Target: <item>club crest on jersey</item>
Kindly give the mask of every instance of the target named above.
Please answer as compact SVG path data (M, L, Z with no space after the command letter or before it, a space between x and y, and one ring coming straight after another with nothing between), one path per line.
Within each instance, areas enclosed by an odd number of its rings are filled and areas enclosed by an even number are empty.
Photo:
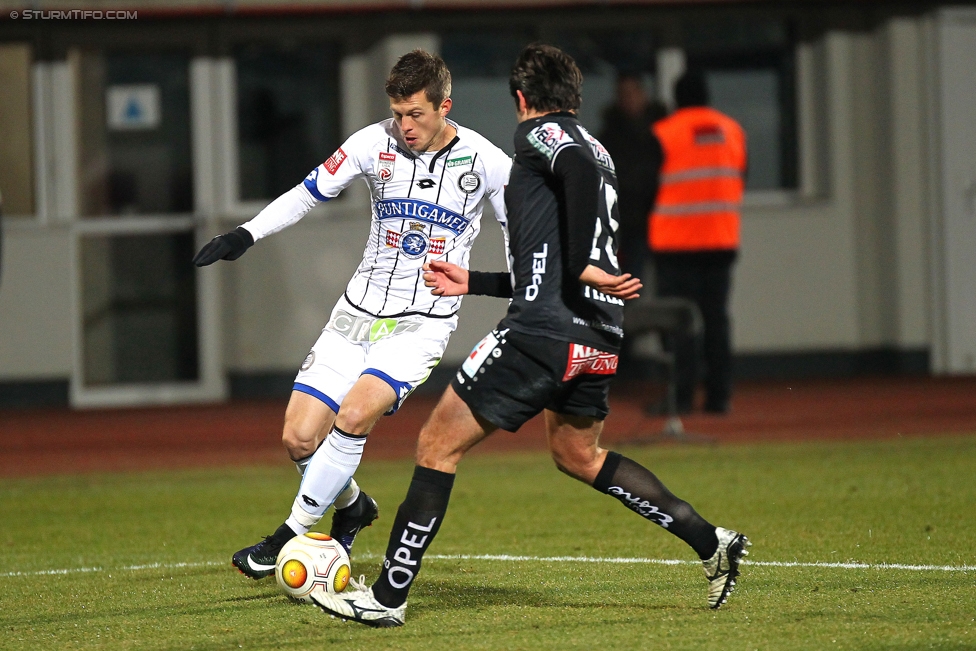
M377 176L381 182L386 183L393 180L394 172L395 168L396 154L385 152L380 152L377 167Z
M323 163L323 165L330 175L334 175L338 169L344 162L347 158L347 155L340 146L332 156Z
M407 257L413 259L422 257L428 253L438 255L444 253L445 243L445 238L431 238L425 233L423 224L418 222L410 222L410 230L403 233L387 230L386 235L386 247L397 248Z
M461 191L467 194L471 194L477 192L481 186L481 179L479 175L472 171L466 171L458 178L458 186Z

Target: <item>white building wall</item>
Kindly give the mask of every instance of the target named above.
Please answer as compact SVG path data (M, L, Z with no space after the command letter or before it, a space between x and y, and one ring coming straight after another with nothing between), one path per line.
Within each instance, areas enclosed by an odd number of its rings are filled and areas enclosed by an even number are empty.
M2 271L0 278L0 381L17 381L67 379L72 369L72 348L70 266L70 233L66 228L44 229L16 226L4 223Z
M925 78L926 62L921 21L900 18L890 21L885 30L891 114L889 137L890 141L892 215L895 234L893 252L897 263L894 270L894 289L898 306L893 343L903 347L925 347L931 342L931 304L928 277L930 261L928 230L931 197L930 176L927 169L930 148L928 125L931 119L926 100L930 86Z
M822 68L814 73L825 75L825 112L828 117L817 131L827 152L827 176L820 197L798 198L785 205L748 206L743 210L742 242L739 260L735 272L732 307L734 351L738 352L799 351L857 348L859 341L857 294L856 233L854 220L855 172L853 145L855 130L852 102L855 92L852 64L853 48L851 36L832 32L823 45ZM803 106L800 111L813 111L813 106Z
M811 186L792 196L748 205L744 212L742 246L733 288L734 350L739 353L855 350L885 346L919 349L931 346L928 234L930 198L927 77L928 42L922 36L923 19L899 18L872 32L830 32L808 52L812 79L803 80L801 136L811 148L800 151ZM219 264L223 284L224 366L239 373L293 372L313 343L360 258L368 231L366 194L354 192L297 225L258 244L238 262ZM65 227L38 228L7 224L0 296L0 381L69 377L71 371L69 233ZM350 94L344 103L346 132L380 116L376 95L358 113L351 98L371 96L362 82L364 71L374 86L380 83L379 62L388 68L393 49L432 45L428 37L398 38L344 65ZM472 297L465 300L460 326L448 350L446 363L458 362L505 311L504 300ZM502 270L501 235L488 214L472 259L474 268Z
M821 43L808 45L818 53L808 74L823 75L823 83L799 83L826 90L823 98L809 98L801 104L801 123L813 121L806 129L822 140L803 144L823 147L824 173L810 193L802 192L782 206L747 206L743 214L742 252L736 271L733 299L734 347L738 353L859 349L885 347L924 348L929 345L927 225L927 139L922 50L919 21L899 18L873 33L830 32ZM825 104L818 113L817 101Z

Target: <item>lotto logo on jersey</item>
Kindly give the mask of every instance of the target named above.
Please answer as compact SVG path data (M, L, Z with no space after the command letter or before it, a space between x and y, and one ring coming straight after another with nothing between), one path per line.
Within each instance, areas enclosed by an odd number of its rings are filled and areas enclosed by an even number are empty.
M392 181L394 174L396 154L385 152L380 152L377 168L377 175L380 181L384 183Z
M323 163L323 165L330 175L334 175L339 168L347 158L346 154L340 147L332 156Z
M619 359L617 355L605 352L598 349L578 344L572 343L570 347L566 371L563 378L564 383L580 375L586 374L599 375L615 375Z

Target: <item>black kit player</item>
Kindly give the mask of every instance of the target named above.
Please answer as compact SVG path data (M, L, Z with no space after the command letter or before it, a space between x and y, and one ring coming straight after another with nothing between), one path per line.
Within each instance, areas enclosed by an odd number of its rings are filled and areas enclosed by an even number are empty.
M513 297L506 317L469 355L419 435L416 469L404 503L400 504L379 578L370 588L360 581L341 594L316 593L311 596L326 613L379 628L404 624L407 595L446 513L457 467L465 452L498 428L513 431L544 410L549 448L559 470L621 501L625 506L687 542L702 560L708 583L708 606L720 608L732 590L749 541L743 534L709 524L687 503L674 496L650 471L620 454L599 448L598 441L608 409L607 397L623 335L622 324L624 300L636 297L640 281L620 273L616 259L616 180L612 161L605 148L582 127L574 114L580 103L582 75L570 56L551 46L530 45L519 55L509 80L519 122L515 135L515 159L506 195L512 275L470 272L449 263L430 263L425 279L435 295L481 294Z

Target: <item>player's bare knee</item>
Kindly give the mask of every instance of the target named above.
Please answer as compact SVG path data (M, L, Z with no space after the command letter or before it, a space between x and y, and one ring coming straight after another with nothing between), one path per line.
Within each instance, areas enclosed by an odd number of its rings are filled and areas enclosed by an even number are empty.
M426 467L433 467L444 457L443 451L438 448L442 447L433 439L424 435L423 430L417 442L416 457L417 464Z
M346 432L353 434L367 434L371 428L377 417L368 407L357 403L350 403L346 402L341 406L335 421L336 427Z
M572 472L570 468L563 464L560 459L556 458L553 454L553 460L556 467L559 471L565 474L575 478L576 475Z
M286 422L282 435L282 443L291 458L295 460L306 458L315 452L317 444L313 437L307 437L299 428L292 424Z
M581 481L587 481L599 471L600 459L599 448L582 448L558 446L552 446L551 451L551 456L558 470Z
M416 464L424 467L452 473L463 455L463 451L456 446L450 445L450 442L440 437L431 435L428 431L423 429L417 443Z
M563 454L554 450L552 453L552 459L558 470L572 477L578 477L579 471L582 467L581 460L571 455Z

